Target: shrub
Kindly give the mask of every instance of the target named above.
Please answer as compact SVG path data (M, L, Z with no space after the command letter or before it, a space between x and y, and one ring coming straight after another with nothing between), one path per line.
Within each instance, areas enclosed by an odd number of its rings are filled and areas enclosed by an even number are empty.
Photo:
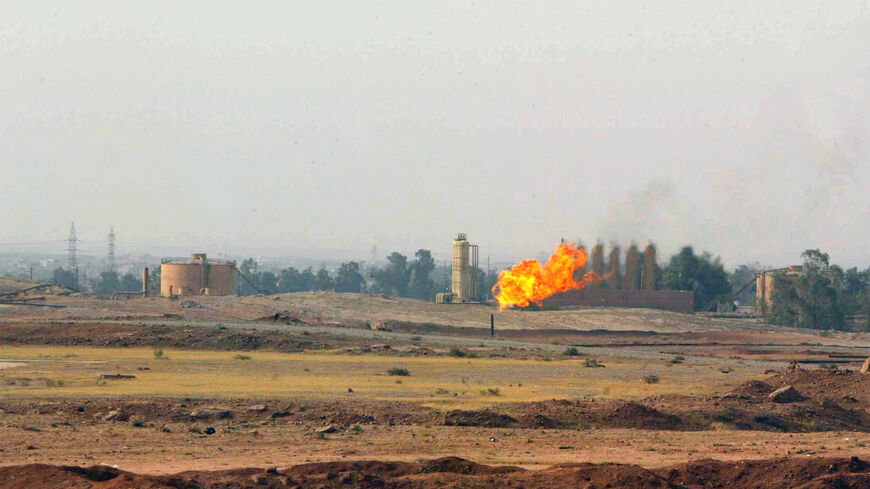
M130 423L132 427L144 427L145 424L143 420L135 416L130 419Z
M578 356L582 354L577 350L577 348L576 347L567 347L563 353L563 355L568 356Z
M399 367L393 367L387 371L388 375L395 376L409 376L410 374L409 370L405 368Z
M455 346L451 346L448 353L448 356L453 357L459 358L463 358L468 356L468 353L461 349Z
M169 358L165 356L164 351L160 348L158 348L154 350L154 354L153 355L155 360L164 360Z
M670 360L670 363L674 364L678 364L683 362L685 359L685 357L681 355L677 355Z
M653 374L651 374L644 377L643 376L643 381L648 384L654 384L659 383L660 380L658 376Z
M249 360L252 358L248 355L242 354L237 354L232 357L236 360Z
M488 388L480 391L480 394L484 396L499 396L501 395L500 390L499 388Z
M599 363L596 359L586 359L584 362L584 367L590 368L594 368L603 367L603 365Z

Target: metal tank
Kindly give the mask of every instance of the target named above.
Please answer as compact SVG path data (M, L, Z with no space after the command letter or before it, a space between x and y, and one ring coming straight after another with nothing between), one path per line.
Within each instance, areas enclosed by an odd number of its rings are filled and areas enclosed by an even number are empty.
M161 296L168 297L174 296L221 295L235 295L237 276L236 263L232 261L214 260L208 260L206 254L202 253L191 254L190 260L164 260L161 264Z
M480 300L479 279L479 253L477 245L470 244L465 233L459 233L453 242L452 285L453 302L469 302Z
M607 288L616 289L620 288L621 281L620 262L620 249L617 245L613 245L609 254L609 267L608 271L609 277L606 281Z
M452 292L456 301L461 302L467 300L470 294L470 281L469 279L470 265L469 257L470 253L470 244L465 233L459 233L453 242L452 282Z
M592 247L591 254L592 270L596 275L601 276L604 274L603 269L604 269L603 258L603 245L599 243ZM588 287L596 288L600 286L598 283L592 283Z
M640 260L637 245L631 244L626 251L625 266L625 273L622 286L623 290L638 290L640 287Z
M643 290L656 290L656 249L651 243L644 249L644 267L642 279L642 284Z

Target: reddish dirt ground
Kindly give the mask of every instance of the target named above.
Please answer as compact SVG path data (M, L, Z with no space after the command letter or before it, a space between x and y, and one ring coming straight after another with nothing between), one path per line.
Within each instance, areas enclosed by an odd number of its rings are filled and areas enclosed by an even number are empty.
M448 349L434 337L464 338L467 344L494 356L524 358L541 354L541 344L558 354L569 345L665 360L680 355L771 360L776 374L741 384L736 380L718 395L662 395L633 401L619 399L567 399L539 402L502 403L485 410L440 412L415 403L343 398L241 399L183 397L0 398L0 488L163 488L297 487L300 488L372 488L496 487L870 488L870 375L859 375L852 364L844 363L839 370L784 368L788 359L808 362L852 362L867 352L868 336L835 334L827 336L764 326L749 320L716 320L653 311L570 311L565 313L510 313L501 317L508 327L499 330L500 338L536 346L527 350L483 345L489 309L441 306L358 295L335 297L329 293L256 298L199 298L194 305L154 298L116 303L81 296L56 296L47 302L64 303L70 307L60 310L4 309L0 313L0 344L163 348L297 352L330 349L363 355L445 355ZM777 388L791 385L800 395L793 402L773 403L767 396ZM372 336L349 334L362 328L405 333L377 341L384 344L372 349ZM256 326L310 325L280 331ZM219 327L215 321L249 321L232 327ZM451 457L460 454L486 466Z
M425 489L443 487L484 489L489 488L566 488L570 487L643 489L650 488L696 488L727 487L732 489L769 488L870 488L870 464L859 458L780 459L745 462L726 462L703 460L651 470L637 465L619 464L564 464L533 471L515 467L481 465L461 458L449 457L413 462L360 461L320 463L296 465L286 469L270 468L253 468L218 471L191 471L162 476L136 474L105 466L79 467L62 467L40 464L0 468L0 489L62 488L67 489L114 489L135 488L142 489L185 488L220 489L239 488L370 488Z

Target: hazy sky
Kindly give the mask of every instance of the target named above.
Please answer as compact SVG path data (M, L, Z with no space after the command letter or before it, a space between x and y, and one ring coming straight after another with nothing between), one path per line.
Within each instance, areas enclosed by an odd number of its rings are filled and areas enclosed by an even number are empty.
M192 251L366 257L374 244L382 254L425 247L445 258L455 232L466 231L485 256L512 260L551 249L561 238L657 244L665 255L686 242L721 255L729 266L749 261L780 265L796 262L803 248L823 248L840 264L870 266L870 99L870 1L718 1L415 2L404 0L370 2L14 1L0 0L0 244L64 239L73 220L83 240L101 241L114 224L122 252L151 245Z

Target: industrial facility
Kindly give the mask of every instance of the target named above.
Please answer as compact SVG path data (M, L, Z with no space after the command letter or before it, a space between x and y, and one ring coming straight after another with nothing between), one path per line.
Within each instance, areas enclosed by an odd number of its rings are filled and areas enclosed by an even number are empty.
M624 275L620 266L620 259L621 255L619 246L613 245L609 254L609 261L605 272L604 267L604 246L600 243L592 247L591 254L592 271L597 275L607 277L603 282L590 284L588 288L596 289L600 288L630 290L641 290L652 291L656 290L656 249L651 243L645 248L642 255L638 252L637 245L631 244L626 250Z
M480 290L479 263L479 253L478 246L470 243L465 233L459 233L453 242L451 293L440 293L436 295L436 303L461 303L480 302L481 298Z
M553 309L576 307L624 307L660 309L686 313L694 313L694 294L690 291L668 290L657 290L656 285L656 248L650 243L641 254L635 245L630 245L625 252L625 269L621 268L621 248L615 245L611 247L606 272L604 260L604 245L598 243L592 247L590 259L592 270L596 275L606 277L601 283L593 283L584 288L556 294L544 300L542 308Z
M205 253L196 253L186 260L163 260L161 264L161 296L168 297L206 295L211 296L236 295L237 270L235 261L215 260L209 260Z
M775 286L775 277L780 274L789 279L802 276L804 272L803 267L799 265L793 265L785 268L773 269L760 272L756 275L756 314L760 316L766 316L767 312L773 305L772 297Z

